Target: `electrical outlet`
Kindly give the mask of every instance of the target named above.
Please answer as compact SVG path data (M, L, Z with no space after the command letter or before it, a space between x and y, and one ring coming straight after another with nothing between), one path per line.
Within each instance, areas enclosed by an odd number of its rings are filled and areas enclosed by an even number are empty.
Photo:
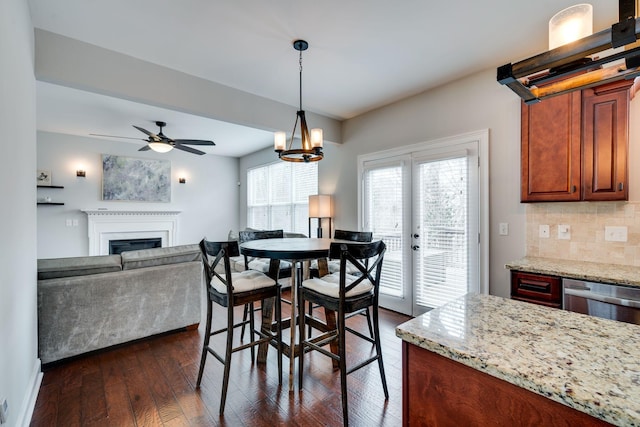
M1 400L0 398L0 424L7 422L8 418L8 403L6 398L2 398Z
M628 230L626 226L605 226L605 241L620 242L627 242L627 234Z
M72 220L70 219L66 219L65 224L67 227L71 227L72 225Z
M542 238L549 238L550 236L550 229L549 225L539 225L539 237Z
M509 224L507 223L499 223L499 235L508 235L509 231Z

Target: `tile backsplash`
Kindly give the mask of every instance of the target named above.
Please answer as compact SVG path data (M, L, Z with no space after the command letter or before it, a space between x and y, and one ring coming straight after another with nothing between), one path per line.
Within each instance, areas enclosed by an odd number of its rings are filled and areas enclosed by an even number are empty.
M527 204L526 210L527 238L526 254L532 256L636 266L640 266L640 202L563 202L561 203L537 203ZM627 231L627 242L607 241L605 237L605 228L614 226ZM541 226L549 225L549 238L541 237ZM565 225L570 226L565 230Z

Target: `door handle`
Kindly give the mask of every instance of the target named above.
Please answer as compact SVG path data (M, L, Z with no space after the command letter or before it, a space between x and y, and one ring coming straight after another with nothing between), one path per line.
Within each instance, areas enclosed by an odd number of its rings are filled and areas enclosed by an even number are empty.
M413 245L412 248L415 252L416 251L421 247L418 245Z

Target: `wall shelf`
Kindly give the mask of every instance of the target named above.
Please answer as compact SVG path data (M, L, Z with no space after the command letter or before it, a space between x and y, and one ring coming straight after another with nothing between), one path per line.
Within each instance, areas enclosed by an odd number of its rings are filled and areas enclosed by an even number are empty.
M64 203L62 202L37 202L37 205L64 205Z
M65 186L60 186L48 185L50 186L44 185L37 185L37 188L44 188L59 189L63 189L64 187Z

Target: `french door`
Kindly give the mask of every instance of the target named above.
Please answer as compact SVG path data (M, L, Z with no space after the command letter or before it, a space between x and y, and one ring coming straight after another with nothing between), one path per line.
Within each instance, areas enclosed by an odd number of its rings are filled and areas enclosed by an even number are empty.
M362 229L372 231L375 239L382 239L387 245L381 282L380 306L415 316L442 305L468 292L481 292L481 253L480 249L481 213L479 161L479 140L467 135L450 140L407 147L403 152L388 152L365 156L360 163L361 185L361 213Z

